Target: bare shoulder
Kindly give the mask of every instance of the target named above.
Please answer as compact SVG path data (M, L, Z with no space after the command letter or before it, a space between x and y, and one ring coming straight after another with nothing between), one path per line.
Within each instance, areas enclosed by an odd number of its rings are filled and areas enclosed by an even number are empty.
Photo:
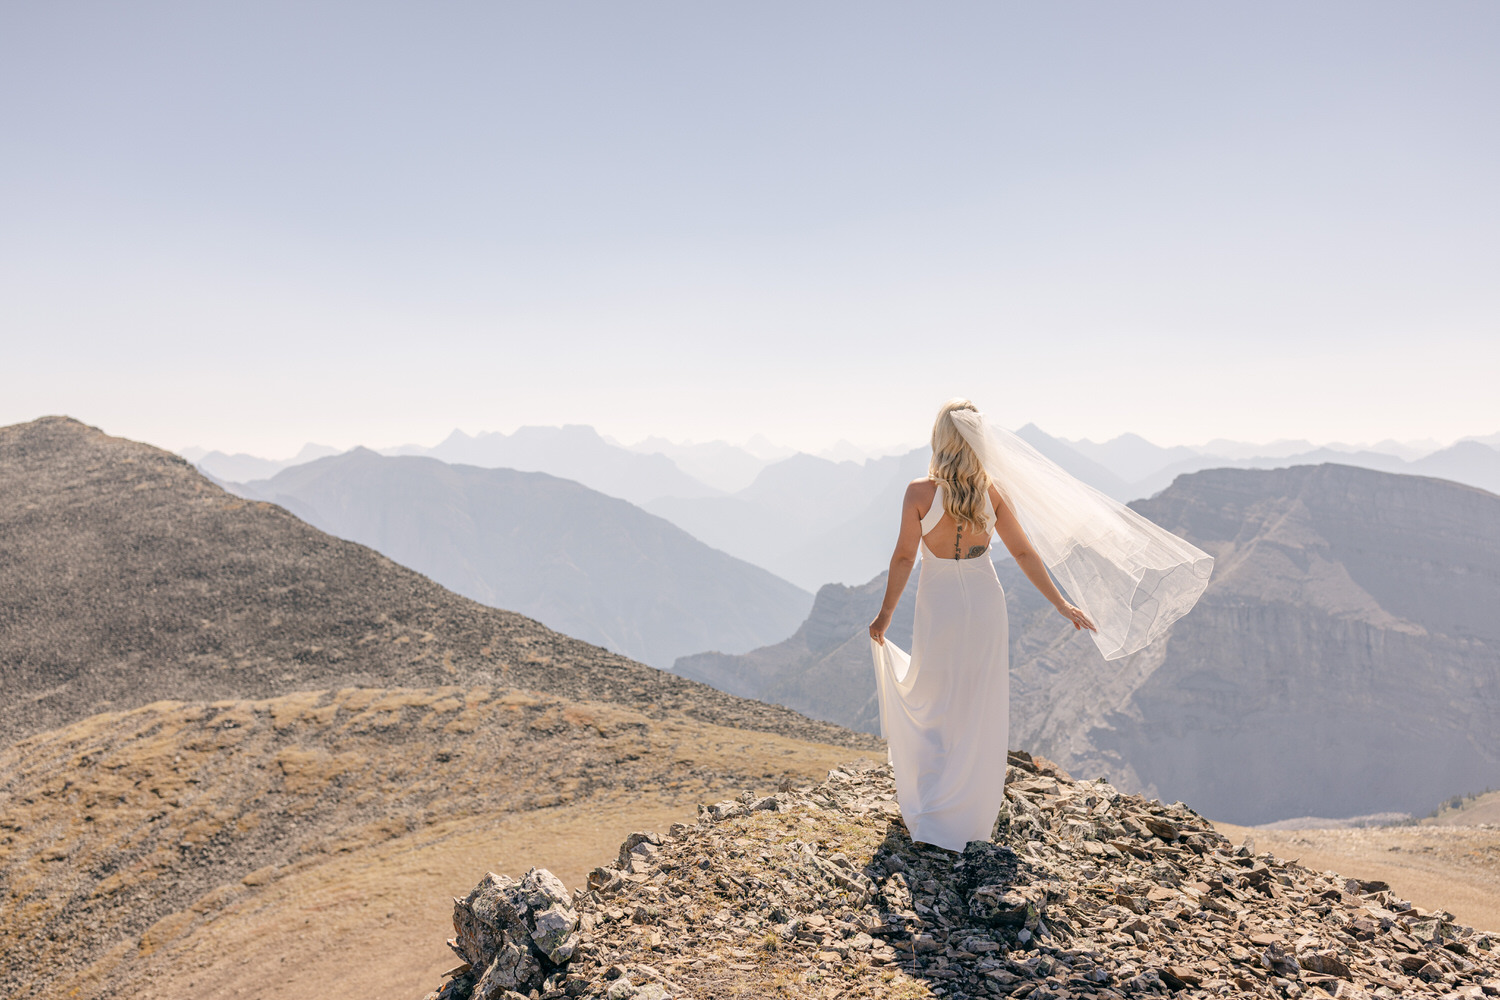
M905 493L906 499L925 503L929 503L935 495L936 489L936 483L928 477L914 479L908 485Z

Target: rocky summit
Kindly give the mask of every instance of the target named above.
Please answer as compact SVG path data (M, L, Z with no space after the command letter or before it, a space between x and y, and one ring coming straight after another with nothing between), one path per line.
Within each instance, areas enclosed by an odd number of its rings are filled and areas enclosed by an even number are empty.
M906 998L1216 996L1309 997L1500 996L1500 935L1458 925L1451 913L1426 911L1396 897L1386 884L1319 872L1226 839L1192 809L1123 793L1103 780L1078 781L1044 758L1011 752L1004 806L991 840L971 842L961 854L911 842L901 822L890 767L863 761L831 772L822 784L700 806L696 824L627 837L618 854L570 894L549 872L533 869L518 880L491 873L454 905L455 935L447 942L461 961L424 1000L559 1000L568 996L636 1000L747 997Z

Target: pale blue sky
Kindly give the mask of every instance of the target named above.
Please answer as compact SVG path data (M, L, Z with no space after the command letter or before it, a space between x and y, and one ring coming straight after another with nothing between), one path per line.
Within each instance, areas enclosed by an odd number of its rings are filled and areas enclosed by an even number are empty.
M965 392L1004 421L1097 440L1131 429L1166 444L1233 438L1451 438L1500 430L1500 4L1484 3L1193 3L365 3L0 4L0 424L60 411L152 442L286 455L307 439L339 445L434 441L452 428L509 430L523 423L589 422L622 439L767 436L800 447L919 440L941 399Z

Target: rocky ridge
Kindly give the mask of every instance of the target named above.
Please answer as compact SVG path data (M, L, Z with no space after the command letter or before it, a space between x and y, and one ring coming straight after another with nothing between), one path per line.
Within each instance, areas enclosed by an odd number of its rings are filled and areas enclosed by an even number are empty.
M822 784L701 806L696 824L627 837L617 857L570 895L547 872L534 870L518 881L491 873L455 905L452 947L462 961L425 1000L560 1000L565 997L646 1000L740 997L904 998L1210 996L1359 997L1500 995L1500 936L1458 925L1450 913L1426 911L1394 896L1386 884L1319 872L1226 839L1189 807L1123 794L1103 780L1077 781L1045 758L1012 751L1004 806L991 841L972 841L961 854L911 842L900 820L889 768L865 760L831 772Z

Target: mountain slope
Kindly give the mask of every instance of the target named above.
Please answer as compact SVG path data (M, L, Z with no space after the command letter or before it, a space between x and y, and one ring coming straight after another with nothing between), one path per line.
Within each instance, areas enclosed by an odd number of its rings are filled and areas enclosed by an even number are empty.
M1123 782L1197 800L1225 821L1254 823L1301 815L1349 816L1391 810L1422 814L1453 790L1484 787L1500 778L1500 627L1491 610L1500 605L1500 496L1438 480L1328 465L1267 471L1216 470L1187 477L1136 509L1216 555L1216 575L1202 601L1161 643L1108 669L1077 655L1040 658L1024 666L1017 707L1025 735L1083 767L1100 766Z
M510 833L547 830L557 845L614 838L624 811L686 820L696 799L802 779L874 740L761 703L735 698L556 633L521 615L476 604L362 546L326 535L273 505L228 495L179 457L59 417L0 429L0 884L0 995L45 997L320 996L336 981L323 954L310 954L311 914L339 922L338 948L356 966L386 969L415 940L416 920L396 882L435 894L444 871L470 867ZM216 992L205 993L205 966L228 953L235 957ZM359 993L385 996L389 981Z
M996 564L1007 593L1012 639L1012 724L1015 740L1088 773L1105 773L1120 785L1196 802L1227 822L1256 823L1303 815L1346 816L1396 810L1421 815L1453 792L1500 784L1500 552L1500 496L1441 480L1325 465L1277 470L1213 470L1182 477L1160 496L1131 506L1216 556L1216 572L1200 604L1162 640L1135 656L1107 663L1048 608L1007 558ZM833 611L822 592L800 634L843 633L848 643L836 654L836 635L816 647L795 638L742 657L689 657L676 668L717 684L727 677L761 679L749 692L765 698L779 678L796 678L796 690L781 688L780 702L846 725L874 728L866 703L874 688L861 627L876 611L884 585L879 580L849 593L862 607Z
M739 653L774 640L797 626L811 605L811 595L766 571L708 547L664 519L575 483L546 474L450 465L428 457L387 457L361 449L289 469L269 480L235 487L238 493L281 504L323 531L369 546L464 596L531 616L547 626L662 668L682 654L707 648Z
M553 840L617 844L633 820L688 821L695 802L814 777L851 751L692 720L677 711L649 711L486 686L306 691L264 700L161 701L127 712L103 713L0 750L0 996L47 998L230 996L321 996L344 978L308 945L322 937L308 918L335 922L340 965L381 969L414 996L421 971L434 976L453 962L421 944L436 915L422 904L449 888L441 874L491 865L506 841L545 829ZM228 956L231 968L208 978L204 967ZM356 995L393 996L389 981Z
M684 472L713 489L731 493L748 486L768 462L746 450L723 441L678 444L659 437L650 437L628 446L629 450L641 454L662 454L669 458Z
M1169 465L1198 457L1199 453L1185 446L1161 447L1134 433L1125 433L1102 443L1096 443L1087 439L1076 440L1058 439L1083 456L1099 464L1127 483L1135 483Z
M859 462L837 462L801 453L766 466L751 484L728 497L694 498L667 497L645 504L646 508L717 548L764 567L803 588L814 588L829 582L858 585L888 565L899 519L901 498L908 483L927 474L929 448L921 447L905 453ZM1141 495L1110 471L1030 424L1016 433L1076 477L1121 500Z
M673 666L674 673L706 683L727 692L792 707L815 718L828 719L857 730L872 733L879 733L878 703L871 677L871 657L866 629L884 595L887 574L882 574L859 588L830 583L819 589L809 616L790 637L781 642L740 656L711 652L682 657ZM914 574L901 598L887 635L902 648L910 648L916 581Z
M698 498L663 498L644 506L709 544L768 569L800 586L814 588L830 581L863 581L888 562L903 491L910 480L926 473L926 449L918 449L906 454L858 462L837 462L801 453L768 465L749 486L728 497Z
M250 502L225 492L175 454L110 436L68 418L52 417L0 429L0 691L0 744L87 716L170 698L262 697L311 688L492 682L661 710L676 706L706 720L841 741L852 735L779 709L735 699L547 629L529 618L464 599L365 547L324 534L269 503Z

